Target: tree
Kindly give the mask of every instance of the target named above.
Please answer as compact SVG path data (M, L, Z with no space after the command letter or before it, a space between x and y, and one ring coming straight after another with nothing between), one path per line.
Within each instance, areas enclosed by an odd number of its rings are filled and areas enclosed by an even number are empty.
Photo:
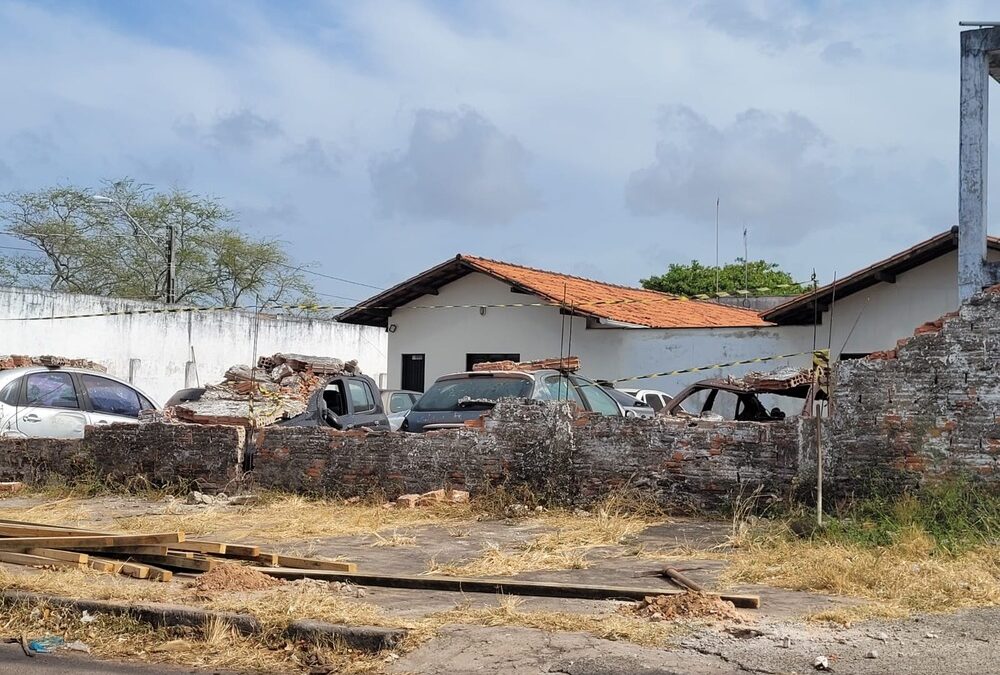
M266 304L312 301L313 289L304 276L304 266L292 264L281 240L254 238L233 226L234 214L215 199L175 189L163 193L129 179L104 183L99 193L116 201L142 226L140 231L115 204L94 200L95 192L86 188L60 187L4 195L0 200L0 222L4 231L38 249L36 254L25 253L0 259L0 273L22 285L47 287L51 290L160 301L166 297L167 248L169 227L174 227L176 302L189 304L234 306L258 298Z
M687 296L712 295L716 290L716 273L718 269L718 289L722 292L733 294L746 290L752 294L783 295L796 295L805 291L803 287L795 282L790 274L781 270L777 264L761 260L749 262L745 267L743 258L738 258L735 262L718 268L714 266L705 266L694 260L690 265L670 264L666 274L641 280L642 286L648 289Z

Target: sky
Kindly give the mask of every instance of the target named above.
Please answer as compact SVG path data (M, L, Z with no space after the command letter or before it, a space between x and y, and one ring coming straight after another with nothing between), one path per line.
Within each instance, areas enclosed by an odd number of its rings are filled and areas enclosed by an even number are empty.
M177 187L218 198L238 214L240 228L284 240L292 257L319 272L366 285L313 277L322 297L363 298L462 252L628 285L694 259L714 264L716 199L719 203L721 260L742 256L745 227L750 258L776 262L798 279L840 277L954 225L957 218L959 20L1000 20L989 2L779 0L567 2L561 0L300 2L237 0L101 0L0 2L0 192L29 191L55 185L93 186L127 176L161 189ZM992 127L999 130L1000 106L993 106Z

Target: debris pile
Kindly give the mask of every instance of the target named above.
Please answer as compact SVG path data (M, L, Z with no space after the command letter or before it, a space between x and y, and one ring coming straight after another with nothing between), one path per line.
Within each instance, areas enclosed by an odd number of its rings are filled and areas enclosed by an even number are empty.
M562 358L552 358L532 361L516 362L509 360L473 364L472 371L534 371L544 369L551 369L569 372L574 372L580 369L580 359L574 355Z
M666 621L678 619L707 618L729 621L742 621L743 618L732 603L717 596L696 592L689 592L681 594L671 595L648 596L624 610L653 621Z
M106 367L98 363L82 358L77 359L50 355L35 356L19 355L0 355L0 371L21 367L44 366L55 367L59 366L81 368L103 372L107 371Z
M195 583L195 588L200 592L265 590L283 584L281 580L248 567L236 564L222 564L200 575Z
M207 386L198 399L176 404L168 414L178 421L202 424L222 424L253 427L267 426L283 419L289 419L306 411L309 397L317 389L324 385L330 377L342 375L357 375L361 373L356 360L344 361L334 358L280 353L259 358L256 368L241 364L232 366L225 373L223 382Z

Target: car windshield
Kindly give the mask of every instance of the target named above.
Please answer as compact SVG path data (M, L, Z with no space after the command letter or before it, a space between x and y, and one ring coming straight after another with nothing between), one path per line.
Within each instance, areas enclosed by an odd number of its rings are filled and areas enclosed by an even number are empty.
M452 411L473 408L488 408L501 398L526 398L530 396L532 385L530 380L524 378L487 376L445 380L436 382L419 400L412 409L418 411Z
M637 407L649 407L647 404L624 392L610 387L601 387L622 406Z

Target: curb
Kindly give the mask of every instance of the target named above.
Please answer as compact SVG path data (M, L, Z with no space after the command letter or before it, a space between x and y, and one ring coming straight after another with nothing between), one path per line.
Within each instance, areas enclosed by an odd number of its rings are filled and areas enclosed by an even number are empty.
M285 634L290 638L321 644L340 643L358 651L377 652L397 647L407 635L407 630L369 626L356 626L332 624L314 620L304 619L293 621L288 627Z
M210 610L180 605L156 604L128 604L120 602L88 599L79 599L13 590L0 592L0 604L24 603L31 604L46 604L94 613L101 612L117 616L126 615L156 627L184 626L197 628L204 627L209 621L218 620L228 623L241 634L252 635L262 633L262 626L259 620L252 615ZM290 639L307 641L319 645L340 644L359 651L376 652L397 647L407 634L407 630L368 626L355 626L329 623L316 620L301 619L291 622L284 632Z

